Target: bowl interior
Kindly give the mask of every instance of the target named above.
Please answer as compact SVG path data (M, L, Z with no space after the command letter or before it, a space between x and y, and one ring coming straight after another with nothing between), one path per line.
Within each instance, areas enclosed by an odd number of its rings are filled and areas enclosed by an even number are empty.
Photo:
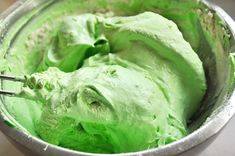
M116 16L129 15L134 15L146 11L151 11L156 12L172 20L176 23L183 34L185 39L189 42L195 51L203 62L204 68L206 73L208 88L207 92L201 103L200 110L188 121L189 129L193 131L213 118L213 117L223 105L227 97L229 97L233 87L233 67L230 55L231 51L231 47L234 43L234 38L224 22L218 17L213 9L211 9L205 4L196 0L187 1L157 0L147 0L143 1L135 0L106 0L97 0L94 4L94 0L52 0L30 1L30 0L25 3L17 10L9 15L0 22L0 36L2 36L0 40L0 57L5 58L9 61L15 64L10 68L4 68L3 71L9 74L20 75L33 73L35 70L18 60L26 59L25 55L27 51L20 41L25 40L30 33L36 30L43 25L48 24L53 24L55 18L62 16L68 13L75 14L87 13L108 12L112 11ZM30 113L41 109L40 107L27 105L27 100L22 100L22 105L18 106L14 105L14 98L1 97L0 108L2 114L10 125L18 128L24 130L24 127L32 134L36 136L34 129L33 121L40 117L40 113L36 114ZM0 87L9 89L18 90L17 86L10 83L2 82ZM11 53L22 53L22 57L18 58L11 57ZM21 70L15 70L13 66L19 66ZM19 119L16 122L15 118Z

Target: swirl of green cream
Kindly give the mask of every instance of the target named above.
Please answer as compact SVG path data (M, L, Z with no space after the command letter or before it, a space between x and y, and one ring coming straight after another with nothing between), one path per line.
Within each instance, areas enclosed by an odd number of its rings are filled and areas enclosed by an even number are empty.
M99 153L117 153L138 151L161 146L177 140L187 135L187 121L199 107L206 90L206 82L202 62L178 29L175 23L155 13L147 12L135 16L107 18L90 14L66 17L61 22L56 34L52 39L51 45L47 48L38 70L42 72L27 76L27 80L20 95L24 97L39 101L43 104L43 112L41 118L35 125L37 134L44 140L57 145L81 151Z

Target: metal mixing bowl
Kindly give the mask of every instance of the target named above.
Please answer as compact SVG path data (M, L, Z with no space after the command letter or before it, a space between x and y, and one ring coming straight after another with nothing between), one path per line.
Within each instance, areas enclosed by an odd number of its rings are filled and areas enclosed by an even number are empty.
M235 113L235 91L223 91L223 86L219 95L213 95L214 100L209 102L205 100L204 104L204 111L201 112L199 118L194 120L197 122L204 121L204 124L203 124L189 135L182 139L178 141L162 147L144 151L133 153L121 154L129 156L134 155L149 155L168 156L181 154L184 155L197 155L210 144L229 121ZM27 155L38 155L61 156L66 156L95 155L92 154L75 151L49 144L35 137L29 135L25 133L11 127L5 122L4 117L4 113L0 118L0 130L8 137L11 142ZM23 0L17 2L9 9L0 16L0 22L7 26L0 27L0 40L3 39L9 28L21 17L26 13L42 5L46 0ZM209 9L215 12L219 18L223 21L228 28L229 32L231 36L230 43L230 47L226 47L227 51L229 51L225 53L230 53L235 52L235 23L232 19L227 13L217 6L210 3L206 1L202 1L205 5ZM222 69L221 74L225 74L220 82L223 81L225 86L227 81L226 77L230 76L226 74L231 70L229 66L224 66L219 69ZM224 60L215 57L214 60L215 62L219 61L225 64L229 63ZM213 77L213 73L208 75L212 80L210 81L216 82L217 76ZM212 86L211 90L212 94L214 89ZM5 101L1 98L2 102Z

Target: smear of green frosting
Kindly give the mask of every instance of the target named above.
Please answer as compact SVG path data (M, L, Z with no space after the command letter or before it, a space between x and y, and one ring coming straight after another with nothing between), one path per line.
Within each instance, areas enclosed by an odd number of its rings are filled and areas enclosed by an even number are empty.
M44 53L37 70L44 71L27 76L27 80L20 95L22 97L30 99L42 104L42 114L35 124L35 130L39 137L48 142L61 146L81 151L100 153L117 153L138 151L161 146L177 140L187 135L187 121L198 108L206 90L205 76L201 61L188 42L185 41L176 24L158 14L150 12L146 12L135 16L107 18L91 14L87 14L76 16L68 16L61 20L55 34L51 39L50 44L39 46L44 48Z

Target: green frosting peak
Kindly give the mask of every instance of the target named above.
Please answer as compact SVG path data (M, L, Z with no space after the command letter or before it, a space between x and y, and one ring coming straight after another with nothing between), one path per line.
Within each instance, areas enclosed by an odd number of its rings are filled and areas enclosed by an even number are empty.
M107 18L90 14L66 17L61 21L55 34L51 39L51 45L40 45L46 51L37 71L44 71L28 76L20 96L42 103L42 115L35 125L36 134L44 140L57 145L82 151L100 153L117 153L137 151L160 146L173 142L187 135L187 127L186 122L198 108L206 89L206 84L204 72L201 61L188 42L185 41L175 23L155 13L147 12L135 16Z
M83 60L88 57L97 53L106 53L110 51L108 42L104 35L102 34L101 25L97 16L90 14L80 16L69 16L64 19L59 26L58 29L57 36L52 39L52 43L48 49L47 53L45 53L44 59L41 66L39 70L44 70L51 66L55 66L66 72L70 72L75 70L82 65Z

